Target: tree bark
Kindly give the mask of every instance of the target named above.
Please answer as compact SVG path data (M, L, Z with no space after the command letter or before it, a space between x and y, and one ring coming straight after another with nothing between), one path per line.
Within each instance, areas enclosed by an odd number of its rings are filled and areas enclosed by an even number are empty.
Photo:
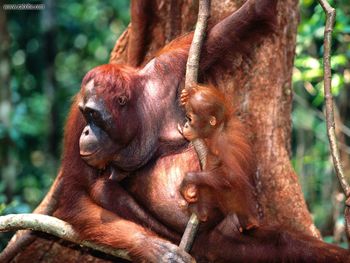
M264 45L256 50L255 60L247 73L242 70L238 76L237 81L230 83L240 83L239 87L243 88L240 105L247 105L252 130L256 131L254 135L254 142L258 165L257 179L259 183L259 198L264 210L265 220L269 222L276 222L319 237L319 232L315 227L306 206L299 182L290 162L291 105L292 99L292 90L291 79L293 67L296 33L299 18L297 0L282 1L278 8L279 18L274 41L267 40Z
M281 224L291 229L300 230L305 233L319 237L319 233L313 223L305 202L298 179L291 165L290 154L292 86L291 82L297 27L299 19L298 0L285 0L278 3L278 21L275 28L275 35L268 38L251 50L249 56L237 56L228 64L216 66L214 75L202 77L215 82L232 100L233 104L238 108L242 120L248 124L251 129L250 135L254 145L258 169L256 176L258 197L263 213L265 221L272 224ZM129 26L122 39L116 45L111 54L111 63L129 62L133 64L143 64L151 58L162 47L176 37L193 29L198 8L198 2L191 0L174 0L170 1L156 0L147 9L149 16L145 22L146 27ZM69 248L67 249L57 242L40 239L23 253L17 256L18 261L26 260L30 250L32 258L41 243L49 247L38 262L47 262L46 255L65 256L71 255L71 259L86 256L86 251L79 253ZM212 0L210 24L215 24L243 4L243 0L232 0L226 1ZM134 43L135 39L143 39L142 44ZM141 38L137 34L146 37Z

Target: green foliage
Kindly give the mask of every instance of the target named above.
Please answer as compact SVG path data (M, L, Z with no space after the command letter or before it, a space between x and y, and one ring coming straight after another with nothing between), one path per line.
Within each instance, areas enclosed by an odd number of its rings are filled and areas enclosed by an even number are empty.
M323 83L323 38L325 23L325 15L321 7L316 1L306 0L300 0L301 12L301 21L299 25L293 78L293 82L295 94L294 107L292 118L293 122L293 164L300 178L307 203L314 217L316 225L326 234L332 234L333 220L335 204L333 198L339 187L333 168L330 156L325 121L322 113L324 100ZM336 100L337 108L342 113L341 120L345 125L350 126L350 116L346 113L349 107L349 102L340 99L349 94L350 74L349 68L350 50L350 7L347 0L339 0L337 1L329 1L332 6L336 8L337 16L333 35L332 50L332 91ZM344 210L340 209L339 215L334 214L341 219ZM346 137L343 143L349 143Z
M321 105L323 101L323 80L322 65L323 43L323 38L325 23L325 15L320 5L315 1L304 0L300 2L301 8L301 22L298 29L298 34L296 51L295 68L296 74L294 74L293 79L296 89L305 88L307 92L314 97L312 104L317 107ZM346 0L336 1L336 5L331 1L329 3L336 7L337 17L333 36L332 71L333 75L332 79L333 95L339 95L340 90L346 85L350 83L350 79L344 77L344 70L348 67L348 63L350 55L349 37L350 21L349 12L349 7Z

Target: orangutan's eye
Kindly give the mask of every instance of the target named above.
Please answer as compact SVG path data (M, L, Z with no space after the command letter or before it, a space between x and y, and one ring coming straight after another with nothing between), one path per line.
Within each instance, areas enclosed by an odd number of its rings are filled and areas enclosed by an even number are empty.
M95 121L96 123L100 118L100 116L98 112L96 111L90 111L89 114L91 119Z
M84 107L86 108L82 109L82 112L85 118L89 123L93 123L97 126L102 127L105 125L105 121L104 121L102 116L100 112L96 109L95 109L88 107Z

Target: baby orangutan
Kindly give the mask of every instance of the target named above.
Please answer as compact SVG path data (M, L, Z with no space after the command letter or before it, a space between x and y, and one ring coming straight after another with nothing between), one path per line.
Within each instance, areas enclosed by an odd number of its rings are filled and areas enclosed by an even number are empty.
M186 113L187 121L183 127L179 127L180 131L187 140L191 141L197 139L203 139L206 150L203 171L197 172L191 172L186 175L181 186L181 192L187 202L191 211L197 214L199 220L204 221L208 220L213 209L219 209L225 216L229 216L235 220L237 228L240 232L254 228L259 226L256 199L254 192L254 186L253 177L255 170L255 162L253 156L251 145L246 137L246 131L244 126L234 114L233 108L226 100L223 93L211 86L196 86L189 91L183 90L181 94L181 104L186 108Z

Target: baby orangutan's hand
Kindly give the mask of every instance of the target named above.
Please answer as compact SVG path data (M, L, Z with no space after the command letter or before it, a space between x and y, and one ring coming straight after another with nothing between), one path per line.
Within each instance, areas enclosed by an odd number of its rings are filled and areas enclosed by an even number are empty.
M182 106L186 106L184 105L186 104L188 100L190 95L188 90L187 89L183 89L181 92L180 97L180 103Z

